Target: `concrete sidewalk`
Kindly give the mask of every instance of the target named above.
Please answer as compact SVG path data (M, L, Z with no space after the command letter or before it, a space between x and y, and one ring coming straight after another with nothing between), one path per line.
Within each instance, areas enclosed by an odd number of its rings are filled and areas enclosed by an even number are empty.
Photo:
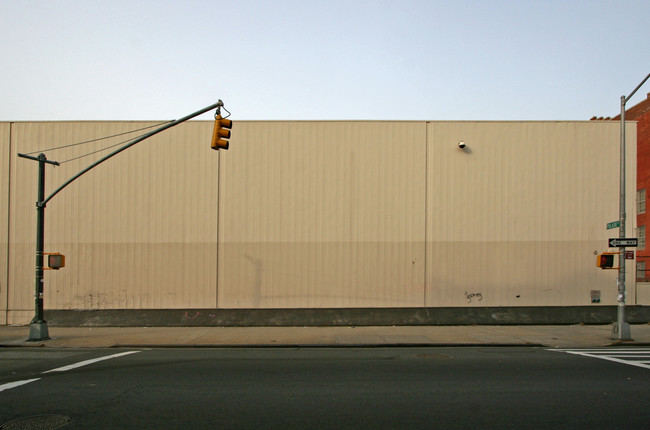
M49 327L50 341L27 341L29 334L29 326L0 326L0 347L104 348L113 347L181 347L328 346L336 347L353 346L394 346L398 345L445 346L452 345L518 346L535 345L553 348L574 348L597 347L622 344L635 346L650 345L650 324L631 325L632 341L621 342L611 339L612 325L516 326L388 326L354 327Z

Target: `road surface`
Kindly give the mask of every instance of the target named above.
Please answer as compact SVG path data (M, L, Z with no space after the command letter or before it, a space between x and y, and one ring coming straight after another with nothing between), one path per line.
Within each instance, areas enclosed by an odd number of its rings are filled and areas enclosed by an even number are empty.
M0 428L129 429L180 429L197 428L226 429L432 429L499 428L650 429L650 348L581 350L552 350L535 347L433 347L429 348L234 348L122 349L66 349L0 348Z

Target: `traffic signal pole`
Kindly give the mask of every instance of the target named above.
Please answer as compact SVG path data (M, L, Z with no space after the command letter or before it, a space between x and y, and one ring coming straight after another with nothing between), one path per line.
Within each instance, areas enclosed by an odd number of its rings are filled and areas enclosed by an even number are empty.
M625 203L625 188L626 184L625 171L626 167L625 162L625 148L626 144L625 127L625 108L627 102L650 77L649 73L642 82L626 97L621 95L620 148L620 221L619 238L626 238L625 231L626 212ZM621 245L619 258L620 264L619 276L617 280L618 294L617 321L614 325L612 331L612 338L620 340L631 340L630 326L625 320L625 302L626 298L625 281L625 247Z
M38 161L38 198L36 203L37 211L36 260L35 304L35 315L30 324L30 330L29 341L41 341L50 339L47 324L44 318L43 276L44 264L44 222L46 205L51 199L68 185L93 168L121 152L154 135L213 109L222 107L223 103L220 99L218 102L177 120L168 123L132 141L87 167L67 181L53 192L49 197L45 198L45 164L60 165L55 161L48 160L43 152L36 157L19 153L19 157Z
M45 154L41 153L37 157L33 157L23 154L17 154L21 157L38 161L38 195L36 204L37 210L36 254L35 287L35 315L30 324L30 332L29 341L50 340L47 324L44 319L43 310L43 287L44 243L44 228L45 204L44 199L45 177L45 164L60 165L55 161L47 160Z
M618 304L617 309L617 323L613 326L612 333L612 338L620 340L631 340L630 326L625 319L625 270L626 265L625 252L625 247L619 247L619 269L617 283L618 294L617 299ZM625 172L626 168L625 163L625 108L626 100L625 96L621 96L620 156L620 202L619 206L620 214L619 238L626 238L625 231L626 214L625 203L625 189L626 183Z

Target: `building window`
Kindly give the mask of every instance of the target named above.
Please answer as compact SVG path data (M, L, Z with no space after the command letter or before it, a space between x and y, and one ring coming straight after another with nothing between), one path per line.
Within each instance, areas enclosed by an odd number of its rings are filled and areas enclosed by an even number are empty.
M645 213L646 209L646 189L642 189L637 191L637 213Z
M636 280L639 282L644 282L646 277L645 272L646 271L645 266L645 261L637 261L636 266L636 272L637 272L636 276Z
M645 250L646 242L646 230L645 225L641 225L643 226L638 226L637 230L638 244L637 250Z

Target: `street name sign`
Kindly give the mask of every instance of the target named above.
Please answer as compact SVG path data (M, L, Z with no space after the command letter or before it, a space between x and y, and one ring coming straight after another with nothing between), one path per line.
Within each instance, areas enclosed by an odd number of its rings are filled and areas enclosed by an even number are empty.
M610 248L611 247L637 247L638 245L638 239L636 238L610 238L608 242Z
M615 228L620 227L620 220L618 220L613 222L607 223L607 229L611 229Z

